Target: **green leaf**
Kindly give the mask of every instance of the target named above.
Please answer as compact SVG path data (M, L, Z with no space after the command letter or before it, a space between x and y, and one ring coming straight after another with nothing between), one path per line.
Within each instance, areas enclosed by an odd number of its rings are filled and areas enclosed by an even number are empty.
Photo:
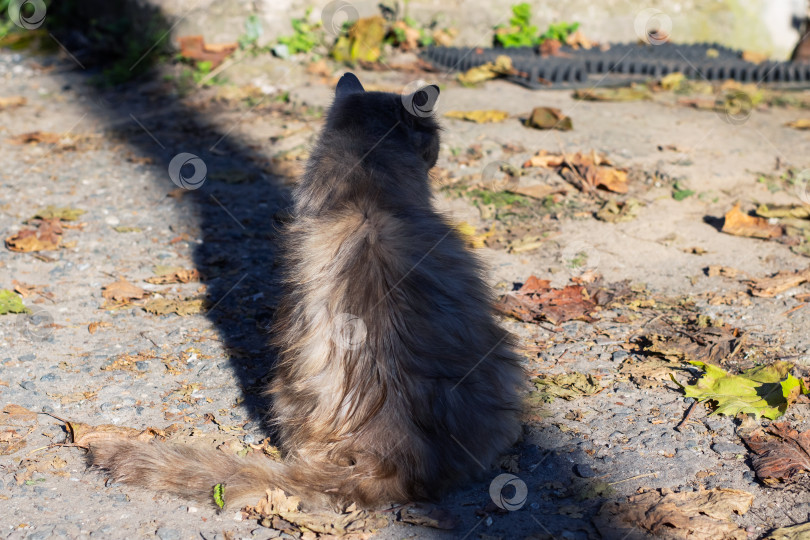
M75 221L86 212L85 210L66 207L58 207L51 205L41 209L34 215L32 219L58 219L64 221Z
M213 489L213 498L216 505L221 509L223 509L225 505L225 485L220 483L215 485Z
M30 311L23 303L21 298L18 295L11 291L6 289L0 289L0 315L11 313L29 313Z
M741 413L753 414L757 418L763 416L773 420L783 415L789 405L794 402L800 393L806 394L810 392L801 380L790 374L792 364L785 362L777 362L773 364L750 369L739 375L732 375L717 366L697 361L689 362L703 369L705 374L693 385L682 385L671 375L672 380L682 388L686 396L702 401L714 401L717 407L712 414L721 414L731 416Z
M672 196L676 201L681 201L695 194L695 191L688 189L677 189L673 191Z

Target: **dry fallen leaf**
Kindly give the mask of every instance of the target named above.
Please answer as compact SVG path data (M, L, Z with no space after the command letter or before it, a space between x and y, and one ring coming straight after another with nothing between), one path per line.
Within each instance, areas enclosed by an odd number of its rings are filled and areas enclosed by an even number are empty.
M298 537L307 538L300 533L308 531L333 537L351 534L364 538L374 531L390 524L390 517L380 514L356 509L355 505L351 505L342 512L316 511L304 512L300 510L300 499L288 495L279 489L269 489L263 499L255 506L249 506L244 509L248 515L268 525ZM228 501L228 487L224 485L224 503Z
M766 218L749 216L741 211L738 202L725 216L725 221L722 228L722 232L738 236L751 237L765 239L776 238L783 235L783 228L779 225L770 224Z
M764 540L807 540L810 536L810 522L779 528L771 532Z
M742 59L755 64L759 64L765 61L769 58L768 54L760 52L754 51L744 50L742 53Z
M219 44L205 44L203 36L198 35L196 36L187 36L179 38L180 46L180 54L185 58L191 59L200 62L211 62L211 69L215 68L223 62L225 58L235 51L238 47L237 43Z
M84 448L88 448L94 444L100 441L127 439L142 441L149 441L158 438L165 438L165 433L161 430L150 427L142 430L121 426L105 424L95 426L83 423L66 421L65 426L68 433L69 440L73 445Z
M118 281L103 287L102 295L105 299L110 300L116 303L128 303L132 301L144 298L148 292L122 278Z
M8 139L7 142L20 145L25 144L36 144L40 143L53 144L59 143L62 138L62 135L55 133L39 131L33 131L14 136Z
M734 268L718 265L710 265L707 270L707 275L710 277L715 277L719 276L729 278L735 278L739 275L740 271Z
M170 284L195 282L200 280L200 273L195 269L171 268L160 272L156 272L158 275L146 279L145 281L152 284Z
M576 99L590 101L612 101L625 102L647 100L652 99L652 93L645 87L620 87L618 88L596 88L580 90L576 90L572 96Z
M476 123L494 123L501 122L509 117L509 113L501 110L472 110L470 111L449 111L443 116L450 118L475 122Z
M546 184L531 184L531 185L508 187L505 191L516 194L522 195L539 200L543 200L549 196L558 193L565 194L567 191L564 186L554 186Z
M524 168L533 167L554 168L559 167L563 164L565 160L563 156L559 154L551 154L544 150L541 150L522 165Z
M108 327L112 326L111 323L105 322L93 322L88 325L88 331L90 334L94 334L98 329L99 328L104 327Z
M58 250L62 242L63 227L60 223L59 219L46 219L41 222L37 229L24 229L13 235L6 238L5 242L8 249L17 252L27 252L50 251Z
M801 471L810 472L810 431L799 432L789 427L787 423L774 423L766 428L759 428L749 436L743 439L746 444L755 454L752 458L752 464L758 477L768 483L790 480Z
M611 532L611 538L620 530L632 529L638 527L655 535L670 539L697 540L747 540L749 534L730 519L732 514L741 515L748 511L754 499L753 495L747 492L733 489L715 488L716 489L674 493L666 489L656 490L629 497L626 503L608 502L603 505L595 522L599 530L605 533Z
M803 119L798 119L793 121L786 124L787 127L789 127L800 130L805 130L810 129L810 119L806 118L801 118Z
M594 320L589 316L598 307L588 296L586 289L579 285L570 285L560 289L551 289L549 280L541 280L532 275L518 291L508 293L500 298L496 304L496 309L500 312L527 322L544 319L554 324L578 319L587 321Z
M53 205L50 205L37 211L31 219L53 220L54 219L62 221L74 221L87 212L85 210L68 207L57 207Z
M27 424L37 419L38 414L25 408L15 404L7 404L0 412L0 425L19 425L23 423Z
M573 126L571 118L563 114L560 109L549 107L535 107L525 122L525 126L540 129L555 129L565 131L573 130Z
M770 298L810 280L810 266L806 269L793 271L781 271L770 277L757 279L749 280L750 292L753 296Z
M9 97L0 97L0 110L8 109L22 106L27 103L27 98L20 96L13 96Z
M469 85L478 83L501 76L512 75L516 74L517 70L513 67L511 58L505 55L501 55L496 58L495 62L491 62L472 68L465 72L458 75L459 82Z
M204 312L208 305L207 301L203 298L170 299L164 298L155 298L146 303L142 308L146 311L158 315L165 315L173 313L181 316L185 316L197 314Z

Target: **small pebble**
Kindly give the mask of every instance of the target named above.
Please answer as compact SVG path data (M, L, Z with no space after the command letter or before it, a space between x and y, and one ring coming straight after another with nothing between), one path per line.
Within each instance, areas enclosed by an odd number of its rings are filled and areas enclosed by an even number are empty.
M574 472L579 476L583 478L591 478L597 476L597 474L590 465L586 464L576 464L574 467Z
M156 533L160 540L180 540L181 536L179 531L165 527L161 527L157 529Z
M612 360L615 362L620 362L627 358L630 354L626 351L622 350L617 350L619 351L615 351L612 355Z
M740 454L744 455L747 454L746 448L742 446L737 444L721 442L717 442L712 445L712 449L717 453L722 455L727 454L731 454L735 455Z
M21 383L21 387L25 389L30 391L34 391L36 387L34 381L24 381Z

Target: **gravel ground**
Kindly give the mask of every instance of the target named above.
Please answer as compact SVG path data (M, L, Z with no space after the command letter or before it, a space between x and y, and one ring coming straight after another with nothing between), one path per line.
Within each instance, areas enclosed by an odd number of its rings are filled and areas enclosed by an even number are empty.
M99 92L70 60L0 53L1 96L26 96L27 105L0 111L0 208L0 227L8 237L25 227L24 222L48 204L87 211L65 228L63 249L30 254L0 249L0 288L13 289L12 281L35 286L23 301L40 319L17 315L0 316L0 391L2 402L52 414L10 426L27 434L24 447L0 460L0 534L10 538L272 538L287 535L248 518L109 482L86 466L83 449L53 446L66 440L63 420L93 425L168 428L186 438L240 448L266 439L262 390L273 357L265 333L277 300L275 238L289 200L290 177L317 131L332 89L324 81L296 70L287 80L267 82L289 90L289 104L258 92L247 101L244 87L220 87L184 92L162 77L114 91ZM515 118L490 126L446 120L440 168L457 179L501 160L518 165L539 149L604 152L618 164L666 179L678 178L706 196L674 201L671 182L650 181L634 193L645 205L636 219L619 225L595 220L590 211L564 212L525 225L543 231L540 248L525 253L485 247L478 250L491 267L490 283L502 294L533 275L563 287L582 272L567 267L561 257L572 245L588 253L588 269L602 275L607 291L634 285L626 301L604 306L592 322L572 321L556 325L503 321L522 340L528 369L535 374L582 372L597 375L601 392L569 401L557 399L527 413L524 437L501 469L438 503L459 520L451 532L397 522L373 534L378 538L643 538L642 530L599 527L595 518L604 504L623 501L642 490L664 488L680 493L716 488L742 489L755 497L751 511L731 518L755 539L774 529L810 520L810 498L805 484L771 488L754 478L748 451L737 434L740 422L697 405L681 432L674 429L692 403L670 379L634 378L626 366L656 360L637 345L639 336L668 331L660 315L719 319L749 335L738 367L789 356L806 375L808 309L794 309L801 286L773 298L750 298L741 280L706 276L708 265L725 265L753 277L808 267L808 261L782 244L721 234L715 224L734 203L797 202L791 190L769 191L757 173L773 171L775 161L806 169L810 147L808 135L783 127L801 113L787 108L755 112L742 124L730 124L714 113L656 102L594 103L573 101L568 91L533 92L496 81L473 90L445 80L440 110L500 107L517 116L539 105L559 107L575 121L571 132L544 132L525 129ZM166 173L171 159L183 151L202 158L209 174L201 189L179 190ZM499 510L488 494L493 479L506 471L526 486L527 499L518 511ZM454 218L484 230L492 220L451 187L440 190L439 204ZM203 311L183 316L147 312L142 305L157 298L180 301L204 298ZM203 281L168 285L146 283L159 266L198 269ZM116 305L102 295L105 287L123 278L145 290L150 297ZM362 81L384 88L403 89L413 74L361 73ZM6 139L35 130L65 134L57 143L10 144ZM792 406L784 418L800 431L808 428L806 403ZM468 162L460 158L473 145L481 145L481 157Z

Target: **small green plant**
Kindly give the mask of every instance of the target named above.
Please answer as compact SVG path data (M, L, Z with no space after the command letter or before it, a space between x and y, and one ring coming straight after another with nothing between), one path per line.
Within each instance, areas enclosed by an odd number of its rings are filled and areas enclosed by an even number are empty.
M512 6L512 16L507 27L502 25L495 28L494 40L496 45L506 48L515 47L529 47L541 44L547 40L556 40L562 43L579 28L580 23L559 22L551 24L545 32L538 36L538 28L531 24L531 6L525 2Z
M560 22L558 23L552 23L544 33L540 35L540 42L551 39L565 43L566 39L578 29L581 23L575 22L571 23L565 22Z
M588 254L584 251L580 251L575 254L574 257L567 261L566 262L566 266L571 269L579 268L583 266L587 263L588 259Z
M531 25L531 6L525 2L512 6L512 16L509 21L510 25L509 27L502 26L496 27L496 31L494 36L496 44L505 48L534 46L538 42L537 33L538 30L536 26Z
M676 182L673 187L673 191L672 196L676 201L681 201L695 194L695 191L685 188L680 182Z
M238 42L240 49L244 50L254 48L256 47L259 40L263 33L263 28L260 20L257 15L251 14L245 22L245 32L239 37Z
M310 24L306 22L312 9L308 9L303 18L292 18L291 23L294 32L292 36L285 36L278 39L279 44L287 46L288 54L292 55L301 52L310 52L315 46L319 44L319 39L317 32L320 24Z

